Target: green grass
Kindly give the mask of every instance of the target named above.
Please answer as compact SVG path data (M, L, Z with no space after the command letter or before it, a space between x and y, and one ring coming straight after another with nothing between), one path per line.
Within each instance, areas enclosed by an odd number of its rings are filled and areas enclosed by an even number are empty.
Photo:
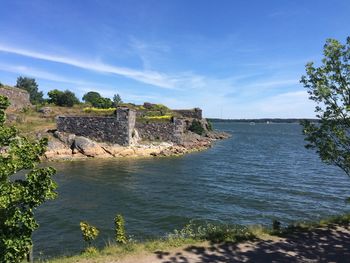
M273 238L273 236L286 236L294 233L311 231L316 228L327 227L334 225L345 225L350 223L350 214L329 217L316 222L301 222L289 225L279 230L275 230L270 227L265 227L260 225L246 226L218 224L201 224L191 223L180 230L175 230L166 237L158 239L141 242L131 241L124 245L119 245L111 242L104 248L98 251L94 254L83 253L79 255L67 257L61 257L47 261L50 263L56 263L60 262L64 263L79 262L107 262L110 260L145 253L151 253L157 251L166 251L177 248L184 247L188 245L198 245L207 242L217 243L228 242L241 242L249 240L265 240Z
M345 225L350 223L350 214L345 214L341 215L333 216L323 219L322 219L316 222L308 221L291 224L279 230L275 230L271 229L269 233L273 235L281 236L285 236L291 234L299 232L303 232L312 231L313 229L332 226L333 225Z

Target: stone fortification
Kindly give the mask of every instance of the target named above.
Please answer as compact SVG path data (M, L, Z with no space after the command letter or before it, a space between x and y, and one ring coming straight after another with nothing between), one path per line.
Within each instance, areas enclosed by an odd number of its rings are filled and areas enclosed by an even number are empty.
M28 92L22 89L10 87L8 86L1 86L0 89L0 95L2 95L8 97L11 103L10 108L9 106L8 110L19 110L31 106L30 100L29 99L30 97Z
M87 137L98 142L108 142L117 144L125 146L129 145L131 141L136 119L136 115L135 111L130 109L124 108L119 108L116 112L116 116L114 117L81 116L59 116L57 119L57 128L59 132L65 132L75 134L75 135Z
M202 110L199 108L193 108L195 109L185 110L173 110L173 112L177 113L183 117L187 118L202 119Z
M185 125L183 120L174 118L168 122L151 122L147 123L143 122L136 122L135 128L138 132L139 136L144 140L155 141L159 140L160 141L167 141L176 143L181 145L183 136L184 130Z
M57 119L57 128L59 132L64 132L86 137L98 142L107 142L127 146L134 142L133 137L134 135L138 135L139 139L149 141L157 141L170 142L182 145L184 132L188 129L188 118L202 119L202 111L198 108L191 110L180 110L177 112L186 119L182 119L173 117L170 121L157 122L144 120L142 121L136 121L136 111L128 108L118 108L116 112L116 116L110 117L84 116L59 116Z

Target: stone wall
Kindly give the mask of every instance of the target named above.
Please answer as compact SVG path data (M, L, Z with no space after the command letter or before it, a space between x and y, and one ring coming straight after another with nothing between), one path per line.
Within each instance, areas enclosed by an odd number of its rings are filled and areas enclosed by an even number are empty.
M8 86L1 86L0 89L0 95L2 95L8 97L11 103L10 107L7 109L12 110L17 110L32 106L29 99L30 97L28 92L22 89L10 87Z
M182 117L189 118L202 119L202 110L199 108L193 108L195 109L185 110L172 110L175 112L181 115Z
M86 137L99 142L108 142L126 146L130 144L135 123L136 116L135 111L123 108L117 110L116 116L110 117L84 116L61 116L57 117L57 127L58 131L63 132L72 133L77 135Z
M135 128L138 132L141 139L146 140L152 141L154 140L174 142L175 143L181 144L185 125L183 120L174 118L172 121L168 122L136 122Z
M83 136L99 142L107 142L114 143L125 146L130 145L133 135L134 128L136 129L140 138L144 140L155 141L153 140L173 142L179 144L183 143L182 142L184 130L186 129L186 120L174 118L171 121L163 122L144 121L136 122L136 112L133 110L125 108L119 108L117 111L116 116L110 117L84 116L61 116L57 117L57 129L61 132L73 133L79 136Z

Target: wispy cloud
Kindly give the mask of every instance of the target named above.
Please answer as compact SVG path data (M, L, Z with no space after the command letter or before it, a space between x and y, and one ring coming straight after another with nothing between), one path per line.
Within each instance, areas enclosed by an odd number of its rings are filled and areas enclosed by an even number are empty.
M78 85L90 85L92 86L98 84L75 79L68 78L48 72L40 70L34 68L21 65L0 64L0 70L8 72L21 74L36 78L43 79L56 82L66 83Z
M135 80L141 82L163 88L170 89L176 89L173 79L165 74L154 71L145 70L145 71L110 65L101 62L97 62L92 60L84 60L78 59L62 56L58 56L50 54L18 48L11 47L1 44L0 45L0 51L42 60L58 63L64 64L84 69L98 72L115 74L121 76Z

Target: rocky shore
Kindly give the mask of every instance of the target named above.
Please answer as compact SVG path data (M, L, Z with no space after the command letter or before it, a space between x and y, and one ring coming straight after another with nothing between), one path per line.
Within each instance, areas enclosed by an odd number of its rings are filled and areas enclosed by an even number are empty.
M45 152L44 159L49 161L60 160L72 160L94 158L111 158L134 157L152 157L175 156L183 155L187 153L199 151L207 149L211 147L214 141L230 137L230 135L226 133L217 131L207 132L205 136L201 136L191 132L187 132L184 136L182 145L169 142L161 142L151 141L153 142L142 141L136 136L130 146L121 146L117 144L113 144L97 142L85 137L72 134L55 131L49 131L49 141L47 151Z

